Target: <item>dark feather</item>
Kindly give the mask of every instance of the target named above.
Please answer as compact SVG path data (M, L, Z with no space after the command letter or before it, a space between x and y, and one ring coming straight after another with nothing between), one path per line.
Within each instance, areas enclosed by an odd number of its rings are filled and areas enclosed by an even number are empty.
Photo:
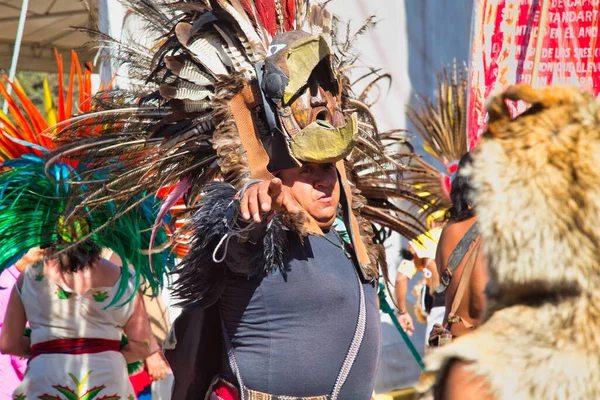
M207 307L215 303L223 292L227 279L235 270L238 275L249 277L267 274L279 269L284 273L283 257L285 248L285 234L276 218L267 230L262 242L255 244L245 243L246 251L236 255L242 255L247 258L216 263L213 258L213 253L222 239L230 230L227 224L230 206L237 191L233 186L225 183L210 183L205 186L205 191L201 200L199 209L192 218L192 226L193 232L190 251L185 257L174 272L177 276L175 283L174 297L180 300L179 305L184 307L195 305ZM220 250L224 250L228 246L222 245ZM236 241L234 236L230 241Z

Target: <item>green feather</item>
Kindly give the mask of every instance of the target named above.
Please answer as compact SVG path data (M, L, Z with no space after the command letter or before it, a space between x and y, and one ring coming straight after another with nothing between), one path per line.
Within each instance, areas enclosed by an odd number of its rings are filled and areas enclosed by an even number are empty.
M121 258L124 267L117 291L106 308L116 305L121 306L134 298L136 291L143 286L146 291L151 290L154 295L163 284L163 277L170 267L170 258L167 252L152 255L154 274L150 269L149 256L141 252L149 249L151 232L158 210L158 205L151 199L132 198L117 205L111 202L105 203L90 209L77 210L77 214L72 217L70 213L80 196L81 185L68 185L63 182L53 182L45 175L43 159L16 159L5 162L0 173L0 271L9 266L31 248L55 246L60 250L89 239L93 241L101 247L111 249ZM123 299L130 281L129 266L133 267L134 273L135 291L127 298ZM159 246L167 241L165 229L160 229L155 242ZM63 170L52 176L76 175L63 166L55 165ZM81 235L90 232L86 237Z

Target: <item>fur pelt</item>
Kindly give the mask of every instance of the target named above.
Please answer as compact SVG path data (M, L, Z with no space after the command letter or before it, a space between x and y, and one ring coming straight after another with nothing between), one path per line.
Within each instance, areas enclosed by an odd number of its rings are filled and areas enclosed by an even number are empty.
M598 257L600 238L600 108L592 95L584 93L573 87L552 87L537 91L526 85L515 85L491 100L488 110L490 117L488 129L474 155L474 164L468 173L475 188L474 203L490 267L491 281L488 287L489 306L485 322L478 330L435 352L427 359L428 369L440 371L441 383L452 359L466 360L473 375L483 377L495 399L600 399L600 339L598 333L600 326L600 264ZM522 100L532 105L527 112L511 120L505 100Z
M215 120L220 121L216 126L213 134L213 147L217 154L217 161L224 180L230 183L239 189L251 179L251 173L246 156L234 118L229 108L229 103L237 94L241 92L247 83L243 75L240 73L236 75L232 74L230 79L225 83L223 82L216 86L216 94L213 102L214 114Z
M228 276L233 273L249 277L272 272L278 269L285 274L283 261L286 244L286 235L277 216L266 226L262 241L255 243L245 243L242 250L230 252L234 256L229 256L222 262L214 262L213 253L224 236L231 232L230 226L232 202L237 191L232 185L220 182L207 184L199 207L192 219L193 236L190 250L174 272L177 276L174 286L174 297L181 301L178 305L208 307L216 302L224 290ZM221 253L237 245L237 238L232 236L229 244L221 243Z

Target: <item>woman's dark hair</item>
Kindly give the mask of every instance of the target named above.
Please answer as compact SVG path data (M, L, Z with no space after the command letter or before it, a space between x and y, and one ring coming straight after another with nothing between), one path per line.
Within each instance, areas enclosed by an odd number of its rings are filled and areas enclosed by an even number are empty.
M414 259L414 255L407 249L406 248L402 248L400 252L401 257L406 260L411 261Z
M60 267L63 272L74 273L85 269L92 266L94 262L100 258L101 248L94 242L90 240L86 241L66 250L62 252L55 248L48 249L47 258L57 258L59 262Z
M470 179L463 174L464 168L472 164L472 159L470 153L467 153L462 156L454 179L452 182L450 195L452 206L446 213L446 219L451 222L459 222L472 217L476 214L471 207L471 197L473 190Z

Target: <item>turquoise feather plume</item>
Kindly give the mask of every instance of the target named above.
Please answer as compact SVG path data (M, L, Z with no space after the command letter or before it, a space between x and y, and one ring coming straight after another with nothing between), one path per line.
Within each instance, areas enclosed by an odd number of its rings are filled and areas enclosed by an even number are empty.
M55 246L59 249L74 245L65 241L58 233L57 224L61 217L68 218L78 195L79 185L70 185L68 181L76 181L77 174L71 167L64 164L55 164L50 172L52 180L44 173L44 158L25 154L22 158L7 160L0 166L0 271L9 266L31 248ZM109 248L120 257L124 266L131 266L135 271L136 289L141 287L155 295L162 285L164 277L174 261L167 250L150 255L146 254L149 247L152 230L160 206L151 198L145 200L136 205L139 199L134 198L117 206L111 202L105 203L92 209L79 210L77 217L85 219L90 226L90 239L103 248ZM117 292L108 307L117 304L121 305L131 300L135 293L130 298L122 299L129 280L128 268L124 268ZM167 236L164 228L158 228L155 242L159 247L167 242ZM166 224L170 221L167 215L162 222ZM153 271L150 267L149 257L152 257ZM114 216L121 213L120 217L113 220Z

